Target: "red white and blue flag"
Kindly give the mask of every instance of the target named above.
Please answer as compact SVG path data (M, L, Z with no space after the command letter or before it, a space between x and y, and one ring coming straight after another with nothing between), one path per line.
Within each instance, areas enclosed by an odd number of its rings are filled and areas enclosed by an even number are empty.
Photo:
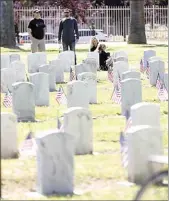
M63 89L62 86L60 86L56 94L56 101L60 104L67 104L67 99Z
M12 93L9 92L9 89L8 91L5 95L3 101L3 105L7 108L12 107Z

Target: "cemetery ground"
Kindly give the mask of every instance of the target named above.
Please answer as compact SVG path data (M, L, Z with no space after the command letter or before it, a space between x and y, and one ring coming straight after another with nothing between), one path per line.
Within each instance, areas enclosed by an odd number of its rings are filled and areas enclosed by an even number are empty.
M2 196L4 199L29 200L43 199L56 200L56 199L65 200L132 200L139 187L135 185L129 185L127 182L127 173L122 166L119 141L120 131L124 129L125 125L125 118L121 116L121 110L120 105L114 104L110 99L112 92L112 85L107 78L107 72L100 71L98 74L99 81L97 85L98 99L98 103L89 106L93 117L93 124L94 154L92 155L75 156L75 165L74 174L75 190L82 193L81 195L67 196L68 197L58 196L47 197L36 194L36 158L23 158L7 160L2 160L1 164L2 166L1 172L2 182L1 180ZM55 99L56 95L56 92L50 92L50 107L36 107L36 119L40 121L36 123L18 123L18 147L23 141L30 130L36 133L38 131L46 130L57 127L57 121L58 109L60 118L66 109L65 105L59 106ZM154 49L159 57L166 63L165 67L168 72L168 46L158 45L147 46L143 45L126 45L118 46L108 46L107 51L113 52L119 50L124 50L128 53L129 63L131 67L139 70L139 63L145 49ZM155 87L151 87L147 79L142 79L142 89L143 101L150 102L155 102L160 104L161 118L161 126L163 133L164 154L168 155L168 102L159 102L157 95L157 90ZM27 55L29 51L3 49L2 47L1 52L15 52L19 53L23 62L27 65ZM77 48L77 53L78 63L82 61L86 56L88 48ZM47 57L48 61L54 59L57 55L59 51L47 51ZM4 94L1 94L1 112L12 111L12 108L5 108L2 103ZM65 73L65 80L68 81L69 77L69 73ZM62 84L62 85L66 93L66 83Z

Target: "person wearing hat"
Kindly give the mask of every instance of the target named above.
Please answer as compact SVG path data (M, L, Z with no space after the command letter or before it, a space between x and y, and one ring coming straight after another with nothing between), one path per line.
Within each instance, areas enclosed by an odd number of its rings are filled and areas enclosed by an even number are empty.
M65 9L64 12L64 17L61 21L59 25L58 37L58 41L60 45L62 40L63 51L65 51L70 50L75 52L75 44L78 42L79 38L78 27L76 19L70 16L70 11L67 9ZM76 54L75 56L75 65L76 63Z
M34 53L38 51L40 52L45 51L45 28L46 26L43 19L41 19L40 11L39 9L35 9L33 13L34 17L34 19L32 19L29 23L28 28L28 32L30 36L31 42L31 47L32 53Z

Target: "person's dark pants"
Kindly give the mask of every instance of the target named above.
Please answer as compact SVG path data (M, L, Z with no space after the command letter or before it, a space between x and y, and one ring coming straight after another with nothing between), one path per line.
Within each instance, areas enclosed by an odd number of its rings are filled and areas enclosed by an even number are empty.
M63 51L69 51L67 50L74 51L75 55L75 66L77 64L76 59L75 46L75 42L67 43L64 42L62 43L63 47Z

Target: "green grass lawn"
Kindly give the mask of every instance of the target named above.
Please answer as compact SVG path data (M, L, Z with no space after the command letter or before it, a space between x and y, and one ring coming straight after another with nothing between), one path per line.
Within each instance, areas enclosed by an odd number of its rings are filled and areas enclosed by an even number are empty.
M127 173L124 169L121 164L120 146L118 141L120 131L124 129L125 125L125 119L121 115L121 109L119 105L113 104L110 98L112 91L112 84L107 79L107 72L98 72L99 82L97 86L98 92L98 104L90 105L90 109L94 118L93 120L94 150L95 154L93 155L75 156L75 176L74 180L75 184L75 190L82 191L82 195L78 195L63 197L56 196L48 197L42 196L35 193L36 185L36 158L25 158L6 160L1 160L2 167L1 172L2 182L1 180L2 195L5 199L28 200L37 200L42 199L47 200L131 200L139 187L135 185L129 186L120 184L119 182L127 181ZM40 120L43 122L27 124L29 123L20 123L17 125L18 133L18 146L23 141L30 129L35 132L46 130L52 128L56 128L57 124L56 118L58 110L61 117L66 109L66 106L59 106L55 100L56 91L50 94L50 107L36 107L36 119ZM161 127L163 131L163 142L165 155L168 155L168 102L159 102L157 96L157 90L153 87L149 86L148 80L142 80L143 101L156 102L160 104L161 114ZM158 55L167 63L167 53L168 49L164 46L150 46L152 47L137 45L125 45L123 46L111 46L107 48L111 52L122 49L128 53L129 57L129 62L133 68L139 69L139 61L143 54L144 49L155 49ZM77 48L77 54L78 62L85 58L87 53L87 48ZM28 51L19 51L22 60L26 65ZM48 51L48 61L54 59L58 53L57 51ZM7 111L12 112L11 108L8 109L3 107L2 102L4 94L1 94L1 112ZM2 48L2 52L8 52L8 49ZM65 78L68 82L68 74L65 72ZM63 84L64 89L66 90L66 84Z

